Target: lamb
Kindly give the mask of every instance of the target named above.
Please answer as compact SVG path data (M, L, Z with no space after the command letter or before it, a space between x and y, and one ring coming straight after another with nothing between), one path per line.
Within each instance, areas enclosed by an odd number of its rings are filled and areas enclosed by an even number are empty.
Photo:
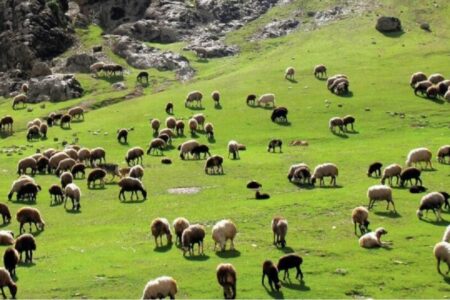
M71 128L71 124L72 118L70 115L66 114L62 116L60 122L60 127L63 128L69 128L69 129Z
M200 159L201 154L204 154L204 158L208 157L206 156L211 156L211 155L209 151L209 147L206 145L202 144L198 146L193 148L190 152L192 156L196 159Z
M204 254L203 247L203 242L205 235L205 230L203 226L198 224L194 224L192 225L191 225L183 231L181 239L181 245L183 252L183 256L185 256L186 252L189 252L189 255L193 256L194 244L198 244L199 255Z
M384 228L380 227L375 230L375 232L370 232L365 234L360 237L359 241L359 245L364 248L374 248L383 247L384 245L381 241L381 236L386 234L388 233Z
M86 165L85 167L84 163L77 163L71 168L71 172L74 178L77 178L77 175L80 174L81 174L81 178L83 178L85 177L85 173Z
M422 95L426 94L427 89L433 85L430 81L426 80L424 80L416 83L414 89L414 94L417 95L419 93L423 94Z
M220 92L218 91L214 91L211 93L211 97L214 101L216 107L221 105L220 104L220 102L219 104L220 98Z
M196 119L192 118L190 120L189 118L188 125L192 136L193 135L194 135L198 128L198 123Z
M69 158L69 156L67 153L63 152L60 152L55 154L49 159L48 168L48 173L50 174L53 170L57 168L60 162L64 160Z
M288 67L285 72L285 79L288 79L293 80L295 75L295 69L292 67Z
M449 207L450 209L450 202L449 204L450 195L446 192L442 191L438 192L441 193L443 195L444 199L444 207L448 209Z
M162 236L166 234L167 243L168 245L172 243L172 234L170 228L169 221L165 218L157 218L152 221L151 226L151 232L155 240L156 247L158 247L158 236L160 239L160 246L162 247L163 245L162 240Z
M165 298L168 296L172 299L174 299L177 292L177 284L175 280L171 277L167 276L162 276L150 281L146 284L144 289L142 298L143 300L154 299L160 299Z
M444 76L440 74L433 74L429 76L428 80L432 83L436 85L437 84L445 80Z
M20 224L20 228L19 232L22 233L23 229L25 223L29 223L30 229L30 233L32 228L31 222L35 224L36 230L43 231L45 227L45 223L41 216L40 212L38 209L31 207L21 207L16 214L16 219Z
M160 127L160 121L157 119L152 119L151 122L151 126L153 130L153 132L156 136L158 133L158 131Z
M117 139L119 143L127 144L128 130L129 129L123 128L117 130Z
M318 78L320 77L327 76L327 69L325 65L321 64L314 66L314 76Z
M34 238L31 234L26 233L21 235L16 239L15 244L15 248L19 253L19 261L22 261L22 252L25 252L25 263L32 263L33 251L35 251L37 247L36 246L36 242Z
M412 167L408 167L401 172L400 177L400 185L401 187L405 186L405 184L409 182L411 185L412 183L412 179L415 179L415 185L418 185L419 182L421 186L422 185L422 181L420 178L421 172L419 169Z
M302 184L311 184L311 176L310 169L307 167L306 167L303 166L296 169L293 176L293 181Z
M375 175L380 177L381 175L381 173L382 163L378 162L374 162L369 166L367 174L368 177L372 177L373 173L375 173Z
M5 250L3 258L4 265L5 267L11 275L12 277L16 277L16 267L18 264L20 259L18 251L12 247L10 247Z
M266 193L261 193L260 191L256 191L255 193L255 197L257 200L261 200L270 199L270 195Z
M83 119L84 121L84 109L81 107L79 105L68 110L68 115L69 115L73 118L79 119Z
M344 132L344 122L342 118L338 117L334 117L329 120L329 128L334 134L335 130L335 127L338 127L339 131L339 132Z
M213 124L208 122L209 123L206 123L204 127L208 140L213 140L214 138L214 129Z
M161 155L163 155L163 151L166 147L166 143L163 139L159 138L156 138L150 141L149 146L146 152L148 156L152 151L152 149L154 154L157 150L159 150Z
M175 129L176 125L176 119L173 117L169 117L167 118L166 119L166 127L172 129L172 130Z
M279 151L281 154L282 150L282 141L279 139L273 139L269 142L267 151L270 152L271 149L274 153L277 146L278 148L279 146Z
M18 193L21 188L26 184L32 182L30 183L35 183L35 180L32 178L26 175L23 175L18 178L18 179L14 181L11 187L10 191L8 195L8 199L10 202L14 193Z
M138 165L132 167L129 172L129 176L133 178L138 178L136 179L142 180L142 179L144 175L144 168L142 166Z
M187 107L189 103L193 103L195 101L197 106L198 106L202 107L201 102L203 96L201 92L197 91L191 91L187 96L185 102L185 107Z
M273 107L275 107L275 95L273 94L262 94L264 95L260 96L257 102L258 106L267 106L269 103L272 104Z
M22 174L26 174L27 169L31 169L31 174L34 175L36 174L37 168L37 163L35 159L31 157L26 157L28 158L21 159L18 164L17 171L17 172L20 176Z
M81 191L79 187L75 184L71 183L65 186L65 195L66 197L64 201L64 208L66 208L67 199L70 198L72 203L72 210L76 210L79 211L81 207L80 203L81 195Z
M7 115L1 119L0 122L0 128L3 130L7 130L11 133L12 133L14 120L13 119L10 115Z
M288 111L289 110L285 107L277 107L272 111L271 118L272 122L280 122L287 123L288 121L287 117Z
M300 164L295 164L290 166L287 177L290 182L293 179L295 171L299 168L302 167L306 167L309 171L309 167L306 164L302 163L298 163Z
M140 147L134 147L130 149L129 149L126 154L125 159L128 165L128 166L135 165L139 163L141 164L143 163L143 159L142 158L144 154L144 150Z
M8 287L11 294L11 299L15 299L17 292L17 286L12 279L10 274L9 271L4 268L0 268L0 289L2 293L4 299L8 299L4 291L3 287L7 286Z
M247 106L248 105L254 105L255 101L257 97L257 96L253 94L249 94L246 99Z
M343 125L345 129L345 131L349 131L348 130L347 126L350 125L351 125L351 130L354 131L354 127L355 119L354 117L350 115L347 115L342 118L343 122Z
M384 185L375 185L370 187L369 187L367 192L367 196L369 199L368 209L370 210L373 206L376 201L387 201L387 208L385 209L389 209L389 205L392 203L394 213L395 211L396 213L395 205L392 198L392 190L391 188Z
M184 134L185 123L181 120L178 120L176 123L176 132L178 136L183 136Z
M179 151L180 149L180 158L183 160L189 157L189 152L190 154L191 150L200 145L196 140L188 140L180 145L178 148Z
M450 245L449 243L445 241L441 241L434 246L433 252L437 260L437 269L438 273L442 275L442 273L440 269L440 262L442 261L446 263L447 263L448 269L447 273L446 271L446 276L450 271Z
M235 299L236 297L236 271L233 265L228 263L222 263L220 264L219 264L216 270L216 274L218 283L223 287L224 298L227 299Z
M356 236L357 234L357 229L356 231L357 224L358 224L361 235L365 234L368 230L368 225L371 223L368 221L369 211L365 207L361 206L354 208L352 212L352 221L354 225L354 231Z
M0 245L13 245L14 243L14 235L12 231L4 230L0 230Z
M429 86L431 87L427 88L426 93L427 98L432 99L436 99L439 93L439 91L437 87L435 86Z
M270 260L266 260L263 264L262 285L264 285L264 280L265 276L267 276L271 290L273 291L274 289L273 285L275 285L275 289L278 291L280 290L281 286L278 275L278 270L274 263Z
M223 165L222 167L223 161L223 157L218 155L214 155L210 157L206 160L205 167L204 169L206 174L208 174L208 170L211 171L211 174L215 174L216 172L220 174L223 174Z
M397 180L397 185L399 182L400 176L402 169L402 167L398 164L392 164L388 166L383 170L383 175L381 179L381 184L385 185L385 180L388 179L389 181L389 183L392 187L392 179L394 176Z
M3 224L6 224L11 222L11 214L9 209L7 205L3 203L0 203L0 213L2 217L3 221Z
M331 163L323 163L325 164L318 165L314 170L311 180L312 185L315 185L316 180L319 179L320 181L320 185L321 187L324 183L324 177L331 177L330 185L332 183L335 187L336 185L336 178L338 175L338 169L336 165Z
M423 196L421 199L419 208L416 213L419 219L422 219L423 215L423 211L426 210L427 213L429 211L427 210L432 210L435 215L436 215L437 221L441 221L442 220L441 213L441 208L445 201L444 197L441 193L437 192L432 192Z
M88 176L87 181L88 188L94 188L95 188L95 184L98 179L100 182L100 186L103 188L105 184L105 178L107 174L106 171L100 168L95 168L90 172Z
M137 199L138 197L137 192L139 191L141 192L144 199L144 201L147 197L147 192L143 186L142 182L138 179L129 177L125 177L120 180L118 184L121 188L120 192L119 193L119 199L120 201L123 197L123 201L125 201L125 192L131 192L131 200L133 200L133 194L136 194Z
M227 240L230 240L230 250L234 250L235 249L234 244L234 238L236 237L237 231L236 225L231 221L229 220L221 220L214 225L212 229L212 237L215 243L214 248L214 252L216 249L217 244L219 244L221 251L225 251L226 247L226 244Z
M37 139L41 138L40 137L39 127L34 125L29 128L28 127L27 136L26 134L27 141L31 141Z
M445 145L441 147L440 147L437 154L437 159L439 163L446 163L445 157L449 156L449 164L450 162L450 145Z
M192 118L196 120L198 124L198 128L199 127L201 126L204 130L204 124L206 119L204 115L200 113L198 114L194 114Z
M98 160L101 164L101 162L106 162L106 153L104 149L100 147L99 147L92 149L90 152L90 164L93 166Z
M413 74L412 75L410 79L410 85L413 89L415 87L416 83L417 83L421 81L425 81L427 80L427 76L422 72L417 72Z
M181 244L181 240L183 231L190 226L190 225L189 221L185 218L181 217L174 219L173 225L176 236L176 243L177 243Z
M288 223L286 219L282 217L276 217L272 219L271 225L273 233L273 244L276 245L281 245L281 248L284 248L286 246L286 242L285 238L287 233L288 227Z
M422 147L424 148L419 148L413 149L408 153L407 159L405 163L408 167L411 167L414 162L415 166L418 163L426 162L425 168L426 167L430 164L430 169L432 169L432 165L431 161L432 155L431 151L429 149Z
M39 131L41 135L44 139L47 138L48 125L44 123L42 123L39 128Z
M296 279L300 278L301 282L303 279L303 274L300 267L303 262L303 261L302 257L297 254L293 253L292 253L282 256L279 260L277 266L278 272L280 272L284 270L284 278L283 278L285 281L287 276L289 279L289 269L294 268L297 270Z
M63 202L64 198L64 192L62 188L58 185L57 184L53 184L49 189L49 195L50 193L51 200L50 205L51 203L52 205L53 201L52 197L54 197L54 203L61 203Z
M13 103L12 107L14 111L19 103L22 103L22 107L24 107L26 102L28 101L28 97L24 94L19 94L13 98Z
M233 157L233 159L239 159L239 150L238 143L236 141L232 140L228 142L228 156L229 158L231 153Z
M74 159L70 158L65 158L67 159L64 159L59 162L55 172L58 177L62 172L69 170L76 164L76 161Z
M37 195L38 193L41 189L41 187L35 183L29 182L30 183L25 183L19 190L17 193L17 199L18 201L22 201L26 199L36 202L37 200Z
M69 184L73 182L73 175L69 172L63 172L60 176L60 180L62 188L64 188Z
M172 115L173 113L173 109L174 107L172 102L168 102L166 105L165 110L166 113Z

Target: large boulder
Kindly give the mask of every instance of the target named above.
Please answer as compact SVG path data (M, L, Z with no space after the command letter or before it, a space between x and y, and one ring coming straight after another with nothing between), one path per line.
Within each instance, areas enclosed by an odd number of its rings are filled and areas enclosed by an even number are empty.
M99 60L94 56L86 53L82 53L80 54L76 54L71 56L67 58L64 69L65 72L70 73L90 73L90 71L89 67L93 64Z
M46 63L42 62L38 62L34 64L31 71L31 77L38 77L47 76L52 74L52 72L50 68Z
M177 30L169 27L165 27L154 20L140 20L134 23L126 23L121 25L113 30L113 34L120 35L128 36L140 40L145 41L149 41L165 43L170 43L175 42L179 39Z
M286 20L275 20L264 27L262 31L254 36L258 39L275 38L287 35L288 34L297 28L299 24L299 21L295 19L288 19Z
M55 74L44 77L38 78L34 78L30 79L28 83L29 87L28 96L30 102L39 102L48 100L53 102L57 102L75 98L81 97L84 91L80 84L73 75L69 74Z
M376 29L381 32L385 33L402 31L402 28L400 18L383 16L377 19Z

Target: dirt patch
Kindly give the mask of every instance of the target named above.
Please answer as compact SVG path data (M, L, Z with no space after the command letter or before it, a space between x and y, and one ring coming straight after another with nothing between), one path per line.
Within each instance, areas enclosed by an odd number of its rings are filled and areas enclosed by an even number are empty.
M172 188L167 190L169 194L195 194L200 192L201 188L199 187L182 187L178 188Z

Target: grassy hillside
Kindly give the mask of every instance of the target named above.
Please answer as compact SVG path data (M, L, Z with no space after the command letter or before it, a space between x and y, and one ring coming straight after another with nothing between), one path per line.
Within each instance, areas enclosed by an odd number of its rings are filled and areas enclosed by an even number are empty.
M183 108L184 97L190 90L199 89L205 96L202 112L215 127L216 142L209 144L212 153L227 156L226 145L232 138L246 145L248 149L240 153L241 160L224 159L225 176L206 176L203 171L204 161L181 161L175 148L164 153L174 161L172 165L161 165L160 157L144 156L144 183L149 193L147 201L138 203L123 203L118 200L119 186L110 183L103 189L89 190L85 180L75 180L83 192L81 213L72 213L61 206L51 206L47 188L60 180L54 175L37 175L36 180L43 188L34 207L39 208L46 221L46 230L36 237L38 245L33 265L22 265L17 269L19 298L139 298L147 280L163 275L173 276L178 281L178 298L221 298L222 292L216 281L215 268L221 262L231 262L238 271L238 298L335 298L358 297L395 298L442 298L450 295L449 279L437 274L432 248L440 240L450 215L443 214L444 221L436 223L432 212L421 222L415 215L421 195L412 194L406 189L395 188L393 193L398 215L386 212L384 203L377 205L370 215L371 229L383 226L389 233L384 239L393 243L391 249L365 250L359 247L350 218L353 207L367 204L366 189L380 180L365 176L369 164L375 161L404 164L408 150L423 146L435 152L442 145L450 143L450 104L416 97L408 84L410 73L420 70L428 74L441 73L449 78L450 26L448 1L403 1L384 1L368 12L309 31L300 30L286 37L248 44L247 38L276 15L288 16L296 8L314 9L316 4L303 0L276 8L261 19L228 36L229 41L240 45L244 52L235 57L198 62L191 53L185 53L198 73L192 82L182 84L174 81L174 73L150 71L156 83L145 90L145 96L88 111L83 122L73 123L70 130L51 127L47 140L27 143L25 137L26 122L50 112L88 101L92 103L128 94L135 85L134 78L138 71L130 68L126 80L129 90L122 92L112 92L107 81L93 79L85 74L78 76L89 92L83 98L56 104L28 105L33 111L11 110L10 99L0 100L0 116L11 114L15 119L15 135L0 140L0 148L26 146L22 154L0 154L1 168L0 195L14 213L25 204L7 201L6 195L16 175L17 161L41 148L62 148L61 141L78 139L80 145L91 148L101 146L107 150L107 160L125 165L124 155L132 145L146 148L153 135L148 121L152 118L166 119L165 104L172 100L176 117L186 119L199 111ZM205 256L185 257L176 246L157 249L150 234L150 222L157 217L167 217L171 223L179 215L206 225ZM261 285L261 264L266 259L277 260L283 253L294 251L303 256L304 282L293 281L284 284L280 293L272 293ZM323 162L333 162L339 167L338 188L301 189L286 180L289 165L305 161L311 168ZM233 220L239 229L235 252L214 253L210 234L212 225L225 217ZM278 104L289 108L289 127L270 122L270 110L248 107L245 103L246 94L261 94L275 92ZM338 97L327 91L326 82L313 78L312 67L320 63L328 65L328 75L344 73L350 77L351 97ZM450 166L437 163L433 157L434 171L423 172L422 179L429 191L450 189ZM377 15L399 15L405 28L404 35L394 37L384 36L373 29ZM356 116L356 132L343 137L333 135L328 128L328 119L347 114ZM279 214L288 219L287 249L279 250L272 245L271 218ZM244 186L251 179L259 180L272 199L258 202ZM282 139L285 145L282 154L267 153L268 140L275 137ZM127 145L117 144L114 132L121 127L133 128ZM100 39L100 31L80 33L87 48ZM169 194L168 189L179 187L200 187L198 194ZM215 109L209 95L214 89L221 92L222 109ZM296 67L296 83L283 79L286 66ZM289 147L289 142L295 139L308 140L309 147ZM425 20L431 24L432 32L423 32L417 23ZM18 233L19 224L15 220L4 228ZM187 137L174 139L174 147L191 137ZM206 136L199 133L198 140L207 144ZM321 1L320 6L327 7L335 2ZM391 112L406 114L403 119Z

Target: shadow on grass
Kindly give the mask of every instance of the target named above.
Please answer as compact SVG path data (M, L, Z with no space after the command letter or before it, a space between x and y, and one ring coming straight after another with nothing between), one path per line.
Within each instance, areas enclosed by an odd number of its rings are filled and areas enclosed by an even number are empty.
M422 218L421 221L438 226L446 226L450 225L450 222L445 220L441 220L439 221L435 219L434 220Z
M341 133L333 131L331 131L333 135L334 135L341 138L345 139L349 138L345 133Z
M317 77L316 75L316 79L322 81L327 81L328 79L328 77Z
M355 130L346 130L345 133L348 134L359 134L359 132Z
M406 33L402 30L398 31L392 32L383 32L379 31L380 33L386 37L394 38L398 38L402 36L402 35Z
M191 134L190 132L191 138L197 138L200 136L195 132L191 132Z
M0 138L2 139L6 139L8 137L13 135L13 134L12 132L2 131L0 133Z
M294 79L288 78L286 78L289 82L297 84L295 83L298 83L298 81Z
M71 127L64 127L60 126L61 130L67 130L65 131L71 130Z
M67 209L66 207L66 213L71 214L75 214L73 215L80 214L81 214L81 210L75 210L71 208L72 209Z
M293 253L295 252L294 249L288 246L286 246L283 248L277 246L275 247L281 251L286 254Z
M230 250L226 251L219 251L215 252L216 255L221 258L234 258L239 257L241 256L241 252L237 250Z
M22 261L23 262L20 262L16 265L18 266L28 268L34 267L36 264L34 262L30 263L26 263ZM24 253L23 256L25 255Z
M317 186L317 188L326 189L339 189L344 187L341 185L324 185L320 186L321 185ZM314 189L314 186L313 187Z
M289 279L288 278L289 282L281 282L282 286L286 288L301 291L309 291L312 289L308 286L306 286L304 281L302 280L301 279L299 283L291 283L293 282Z
M291 122L287 121L283 122L272 122L280 126L284 126L288 127L286 126L291 126Z
M395 212L391 210L392 211L375 212L373 213L379 216L391 218L393 218L393 219L402 217L402 215L397 212Z
M12 223L11 222L8 222L0 224L0 228L3 228L8 226Z
M173 245L173 243L169 243L167 244L162 246L158 246L154 248L154 251L157 252L162 253L167 252L172 249Z
M205 110L205 108L203 107L191 106L187 106L186 108L191 110L194 111L198 111Z
M137 204L145 202L148 199L138 199L136 200L121 200L119 201L123 204Z
M441 275L446 283L449 284L450 284L450 276L449 278L448 274L441 274Z
M58 202L52 201L51 200L50 207L54 207L62 205L64 202L62 201Z
M263 285L268 295L274 299L284 299L284 295L283 295L282 291L280 291L272 290L269 285L269 289L265 284Z
M216 104L215 103L214 108L217 110L222 110L222 107L220 103Z
M351 98L355 95L354 94L352 91L348 91L348 92L342 95L337 95L344 98Z
M9 201L12 202L14 204L21 204L29 206L33 206L37 204L36 201L28 201L14 200Z
M122 146L129 146L129 143L127 142L119 141L119 144Z
M207 255L195 255L191 256L188 254L187 254L183 257L187 260L192 261L205 261L209 259L210 257Z
M210 137L212 138L208 138L208 142L212 144L216 143L216 141L214 137Z

